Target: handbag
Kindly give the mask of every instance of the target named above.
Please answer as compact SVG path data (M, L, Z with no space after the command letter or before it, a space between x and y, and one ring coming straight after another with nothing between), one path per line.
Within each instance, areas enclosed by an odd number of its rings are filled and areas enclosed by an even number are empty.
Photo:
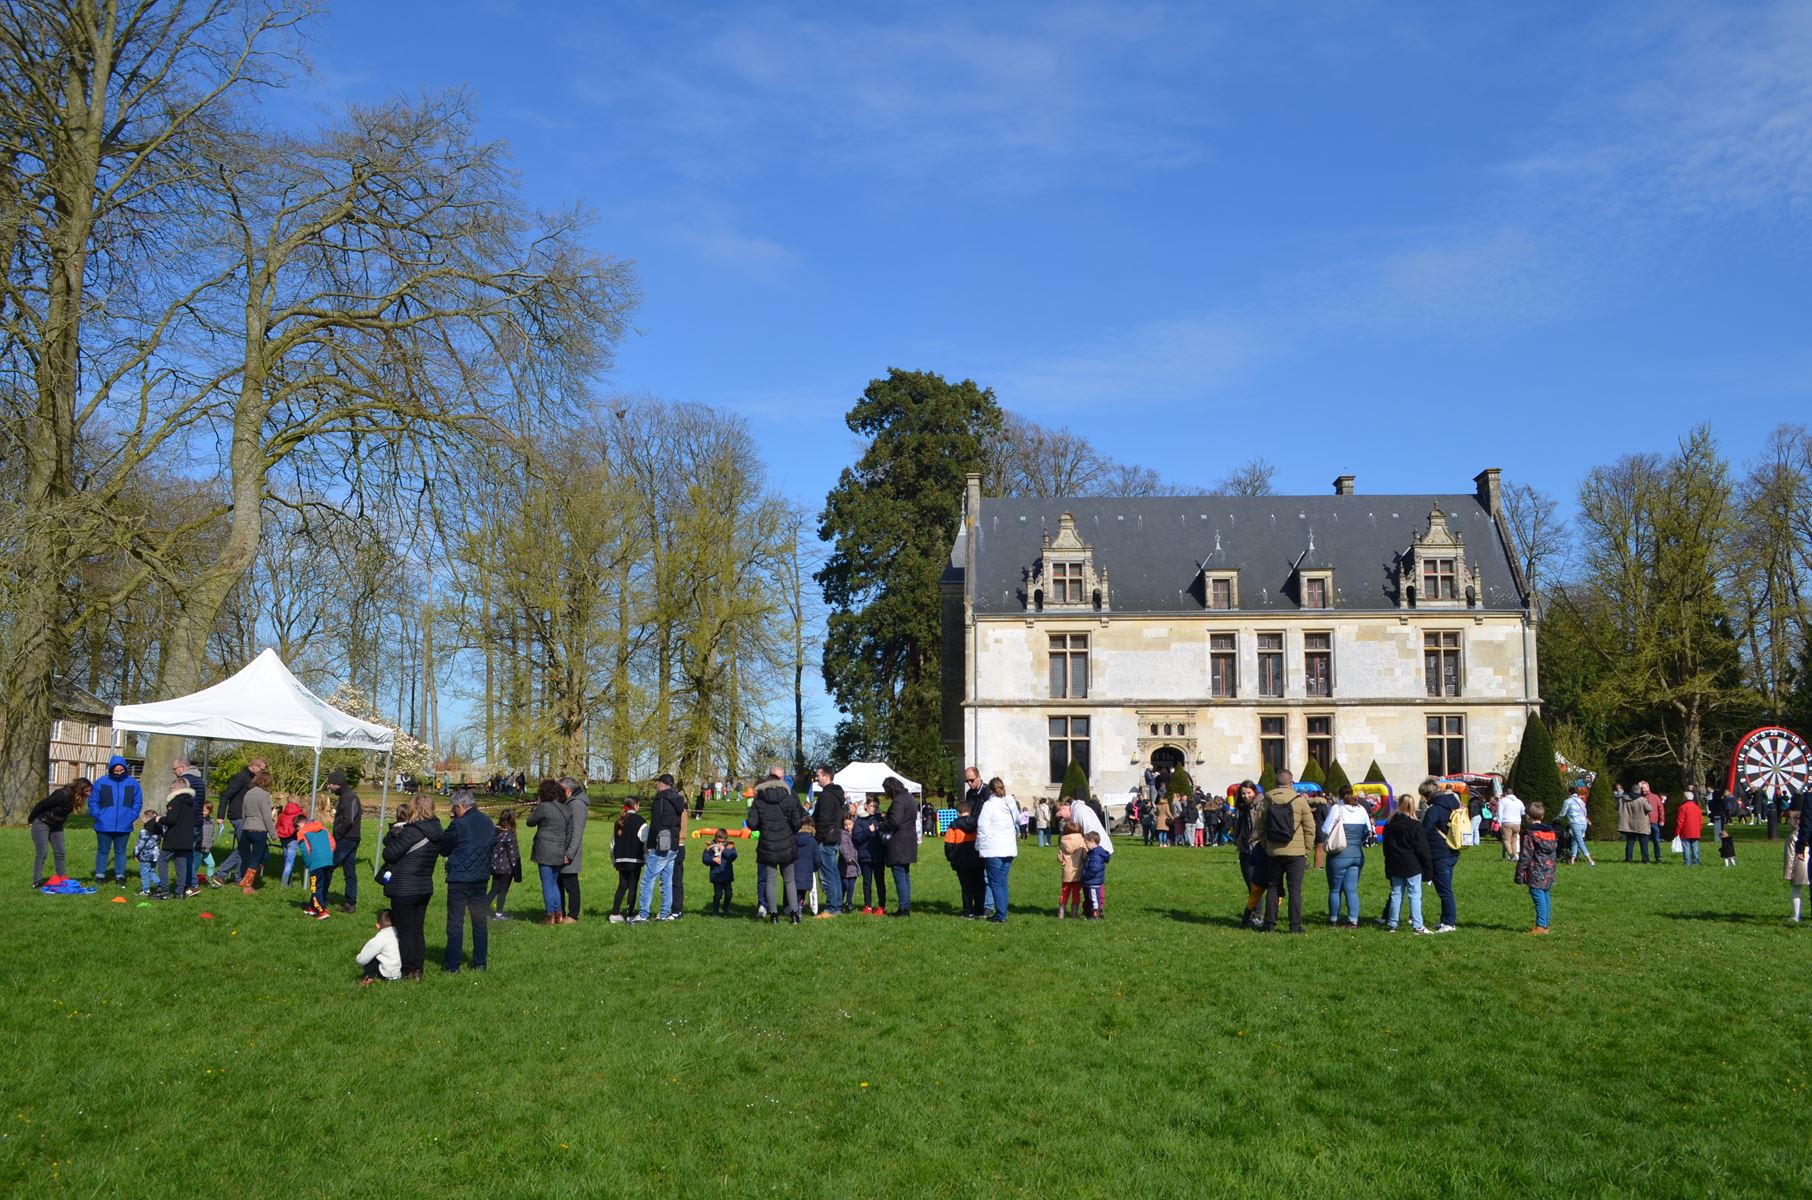
M1344 824L1336 823L1332 828L1327 836L1325 843L1325 849L1330 854L1338 853L1344 851L1347 846L1347 838Z

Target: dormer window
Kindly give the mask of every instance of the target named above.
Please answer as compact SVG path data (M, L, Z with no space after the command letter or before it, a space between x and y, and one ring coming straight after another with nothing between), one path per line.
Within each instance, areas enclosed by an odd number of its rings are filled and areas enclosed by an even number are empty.
M1477 573L1467 562L1463 535L1449 529L1446 516L1437 506L1429 513L1427 530L1414 532L1409 550L1399 561L1399 603L1406 607L1475 605L1480 591Z
M1029 572L1025 597L1028 610L1072 610L1084 608L1105 611L1110 607L1107 571L1094 564L1091 547L1082 541L1072 514L1062 513L1055 538L1047 533L1039 562Z
M1333 590L1331 573L1321 572L1303 572L1301 578L1301 607L1308 609L1324 609L1332 606Z
M1422 582L1420 597L1425 600L1457 600L1455 559L1448 557L1422 559Z
M1204 598L1206 609L1221 611L1229 611L1238 608L1237 583L1237 574L1233 572L1204 572Z

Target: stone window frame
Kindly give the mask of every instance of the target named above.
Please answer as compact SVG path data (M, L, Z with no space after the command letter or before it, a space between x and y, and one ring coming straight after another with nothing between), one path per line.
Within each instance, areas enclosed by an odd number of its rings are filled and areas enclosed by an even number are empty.
M1335 714L1331 712L1317 712L1305 714L1305 742L1306 760L1316 760L1317 743L1324 744L1327 760L1320 763L1324 770L1338 757L1336 747L1335 733L1336 727ZM1317 733L1315 726L1316 721L1323 721L1327 723L1325 733Z
M1288 769L1289 722L1287 713L1277 712L1259 712L1256 717L1258 734L1257 738L1261 767L1269 763L1275 772ZM1267 747L1274 743L1278 748L1276 762L1271 762L1267 757ZM1267 732L1267 722L1276 722L1278 733Z
M1096 567L1091 546L1082 540L1072 513L1064 512L1059 519L1059 527L1055 538L1046 531L1039 561L1027 574L1025 597L1028 610L1066 612L1095 610L1106 613L1111 608L1107 570ZM1073 599L1069 593L1079 585L1073 572L1080 567L1079 587ZM1055 590L1062 589L1063 598L1059 599Z
M1413 531L1411 546L1399 561L1399 606L1443 610L1472 608L1478 604L1482 589L1479 577L1466 552L1463 534L1448 527L1446 515L1437 504L1428 514L1426 530ZM1452 596L1429 596L1426 588L1427 567L1452 561L1451 580L1453 592ZM1435 577L1442 580L1450 578L1445 572Z
M1315 611L1329 610L1335 607L1336 595L1334 584L1334 573L1332 569L1314 569L1299 572L1299 608ZM1310 592L1312 584L1319 584L1323 592L1323 604L1310 604Z
M1430 712L1425 715L1425 738L1429 755L1428 762L1431 775L1438 777L1460 774L1466 771L1469 758L1468 723L1466 713ZM1456 766L1450 757L1453 744L1456 740L1459 745L1459 761ZM1438 764L1435 756L1438 743L1440 758ZM1458 725L1457 734L1454 729L1455 721Z
M1203 580L1203 597L1204 607L1211 611L1236 611L1240 608L1237 570L1204 570L1202 574ZM1214 592L1216 583L1226 583L1228 593L1228 604L1224 606L1216 606Z
M1237 699L1239 695L1239 635L1237 631L1209 631L1208 660L1210 686L1209 693L1212 699ZM1223 659L1229 667L1228 689L1224 692L1216 690L1218 681L1217 667ZM1222 647L1216 647L1216 639L1229 639L1230 644Z
M1288 687L1287 654L1287 637L1282 630L1257 631L1257 678L1255 682L1257 696L1262 699L1283 699L1287 693ZM1265 685L1265 668L1267 656L1274 657L1278 667L1277 691L1273 692L1267 691ZM1275 648L1268 648L1264 643L1265 639L1274 637L1278 640Z
M1088 633L1069 630L1051 630L1046 637L1046 678L1051 700L1088 700L1092 682L1092 641ZM1051 669L1060 656L1064 661L1062 694L1051 686L1055 678ZM1082 660L1082 685L1079 693L1075 688L1074 661L1077 657ZM1057 643L1060 638L1064 643L1061 649ZM1075 644L1079 639L1080 647Z
M1332 699L1335 689L1335 638L1332 630L1304 630L1303 635L1303 667L1304 695L1314 699ZM1313 690L1315 685L1315 675L1311 668L1311 654L1326 655L1326 689L1322 691ZM1311 650L1310 638L1326 638L1326 645Z
M1061 713L1046 715L1047 744L1052 777L1050 784L1060 786L1070 764L1076 761L1076 748L1079 743L1082 747L1083 771L1092 778L1091 716L1087 714ZM1057 770L1057 746L1063 746L1063 770ZM1080 736L1076 730L1077 722L1081 723Z
M1465 638L1463 629L1423 628L1423 667L1425 678L1425 693L1428 698L1440 700L1459 699L1465 692ZM1453 676L1455 691L1447 692L1443 685L1446 678L1445 659L1450 656L1456 661ZM1432 675L1429 670L1430 655L1439 655L1443 662ZM1431 639L1440 639L1440 644L1430 645ZM1451 645L1446 642L1451 637Z

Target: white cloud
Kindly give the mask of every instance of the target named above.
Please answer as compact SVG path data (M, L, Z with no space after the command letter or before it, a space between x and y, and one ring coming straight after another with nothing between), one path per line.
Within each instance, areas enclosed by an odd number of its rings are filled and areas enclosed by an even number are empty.
M1226 314L1207 313L1185 317L1153 321L1123 332L1108 334L1096 342L984 374L1005 407L1042 420L1042 414L1109 405L1134 409L1190 401L1221 391L1246 377L1273 349L1270 335L1243 319Z
M688 248L702 263L715 269L770 282L774 281L798 263L797 255L787 247L772 239L737 229L724 215L707 212L670 225L667 232L671 238Z

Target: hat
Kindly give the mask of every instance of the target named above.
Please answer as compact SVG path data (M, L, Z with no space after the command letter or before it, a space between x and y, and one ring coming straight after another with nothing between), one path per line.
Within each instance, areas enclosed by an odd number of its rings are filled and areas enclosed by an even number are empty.
M674 786L675 780L671 773L662 773L656 777L655 782L662 784L669 787Z
M347 783L347 777L344 771L339 769L331 770L326 782L328 787L344 787Z

